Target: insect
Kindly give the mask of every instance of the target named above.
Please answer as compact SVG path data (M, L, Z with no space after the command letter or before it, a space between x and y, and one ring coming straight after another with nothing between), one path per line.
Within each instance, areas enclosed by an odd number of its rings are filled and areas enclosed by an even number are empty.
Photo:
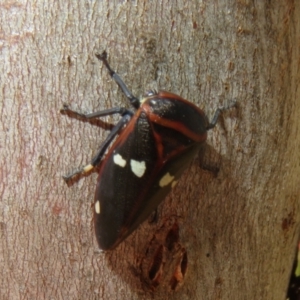
M121 119L112 129L96 154L88 165L64 177L66 182L79 175L88 173L96 167L99 167L99 175L95 192L94 213L94 222L96 237L100 249L105 250L113 249L136 229L156 208L160 202L164 199L175 185L182 174L207 138L207 131L215 126L222 109L217 109L211 122L209 122L203 111L193 104L177 95L164 91L155 92L155 91L148 92L144 98L140 100L131 93L123 81L116 72L112 70L107 60L107 52L95 55L104 64L110 75L117 83L135 111L120 107L113 108L89 114L85 114L71 110L66 104L60 112L64 113L72 113L84 119L91 119L116 114L121 115Z

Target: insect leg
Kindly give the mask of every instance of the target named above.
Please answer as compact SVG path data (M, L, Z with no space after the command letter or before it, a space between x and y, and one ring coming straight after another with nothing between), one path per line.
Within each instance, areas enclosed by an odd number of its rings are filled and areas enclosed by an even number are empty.
M64 105L63 107L64 108L59 111L62 113L71 113L84 119L91 119L105 116L110 115L116 114L125 115L127 114L132 115L132 112L122 107L117 107L109 109L96 112L92 113L85 114L80 112L75 111L69 108L68 105Z
M132 114L125 114L122 118L113 128L105 140L102 144L96 155L94 156L89 164L82 168L68 175L64 176L63 177L66 182L70 181L73 177L80 174L84 174L90 172L93 168L99 164L105 152L114 138L116 137L125 125L129 122L132 117Z
M96 54L96 57L103 62L108 71L110 75L116 82L119 86L124 94L130 102L132 106L136 107L134 108L139 108L140 104L140 102L138 98L137 98L131 93L126 85L120 77L116 72L112 70L107 60L107 54L105 50L102 54Z
M225 110L227 110L235 106L236 106L236 101L233 101L231 104L225 107L218 108L215 112L212 120L208 125L206 128L206 130L209 130L215 127L217 123L219 117L221 113Z

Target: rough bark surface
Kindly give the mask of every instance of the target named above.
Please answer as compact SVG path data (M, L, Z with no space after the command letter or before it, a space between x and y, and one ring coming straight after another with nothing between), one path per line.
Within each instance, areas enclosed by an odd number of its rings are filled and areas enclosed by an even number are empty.
M300 118L299 63L300 1L221 1L3 1L0 5L1 38L0 123L0 176L1 180L0 223L1 236L0 259L0 299L251 299L284 299L299 231ZM158 222L144 224L114 251L104 254L99 252L95 241L92 222L93 195L97 178L95 174L68 188L61 179L62 175L88 162L107 133L104 129L58 114L64 102L81 111L94 111L104 108L127 105L126 101L93 54L106 49L109 54L109 61L138 96L148 89L164 89L179 94L200 106L211 117L215 109L237 99L238 107L224 114L216 128L209 133L208 146L194 161L171 194L160 207ZM220 171L214 173L204 170L203 165L212 165ZM104 121L115 123L118 117L106 117ZM174 292L174 279L182 283Z

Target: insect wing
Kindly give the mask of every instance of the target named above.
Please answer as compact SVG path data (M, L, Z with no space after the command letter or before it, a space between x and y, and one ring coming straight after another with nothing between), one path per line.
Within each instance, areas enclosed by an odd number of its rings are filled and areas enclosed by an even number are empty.
M107 155L101 164L99 173L99 177L95 194L95 230L98 243L101 249L105 250L113 247L128 235L131 228L131 221L127 220L140 205L146 205L140 201L145 193L145 186L149 185L157 159L157 154L155 146L155 141L151 127L144 112L135 115L112 146Z

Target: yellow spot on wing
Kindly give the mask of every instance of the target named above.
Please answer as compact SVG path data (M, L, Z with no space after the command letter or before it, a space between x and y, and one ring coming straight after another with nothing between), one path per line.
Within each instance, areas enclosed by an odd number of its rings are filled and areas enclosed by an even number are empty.
M148 97L144 97L146 98L143 98L139 100L141 105L142 104L147 100L148 100Z
M83 168L83 172L86 173L92 170L94 167L92 164L90 164L88 165Z
M160 180L159 182L159 186L162 187L166 186L171 183L174 179L175 177L170 175L170 173L166 173Z
M173 189L176 185L178 181L179 180L174 180L171 185L171 186Z

